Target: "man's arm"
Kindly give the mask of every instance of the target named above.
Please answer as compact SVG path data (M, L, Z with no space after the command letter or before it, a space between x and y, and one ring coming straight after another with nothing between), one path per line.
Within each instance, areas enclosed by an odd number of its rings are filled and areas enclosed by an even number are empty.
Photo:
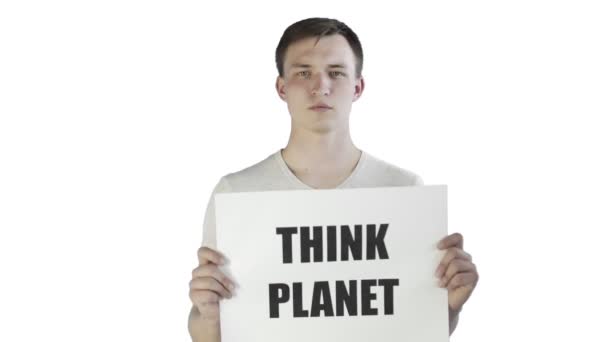
M449 309L449 335L451 336L458 324L459 318L459 313L451 309Z
M219 303L220 299L232 298L231 290L235 287L233 283L217 266L225 264L225 259L219 252L208 247L204 246L198 249L199 266L192 271L192 279L189 284L190 288L189 295L193 305L188 318L188 329L193 342L221 342Z
M189 316L188 321L188 330L193 342L221 342L220 328L220 324L219 320L215 320L203 319L202 316L196 306L192 306Z
M448 290L449 330L450 336L456 328L458 323L460 313L465 302L468 300L477 284L479 277L476 266L472 261L472 256L463 250L463 236L457 232L442 239L439 243L438 248L446 251L442 260L436 270L436 275L439 280L439 286Z

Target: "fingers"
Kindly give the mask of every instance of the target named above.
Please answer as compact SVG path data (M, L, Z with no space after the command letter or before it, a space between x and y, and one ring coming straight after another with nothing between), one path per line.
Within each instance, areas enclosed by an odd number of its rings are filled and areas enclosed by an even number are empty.
M471 273L476 273L476 267L471 261L467 260L458 259L454 259L449 265L445 273L441 278L439 286L443 287L447 285L457 276L461 274L470 272Z
M454 233L452 234L447 236L442 239L438 244L438 248L443 250L451 247L455 247L461 249L463 249L463 238L462 234L458 233Z
M212 249L208 247L203 246L198 249L198 255L199 265L203 265L211 263L218 265L221 265L225 263L225 259L219 252Z
M198 309L202 313L212 318L218 316L219 300L223 298L231 298L233 294L234 284L217 266L225 263L225 259L219 252L207 247L200 247L198 253L199 266L192 270L192 279L189 284L190 288L189 295L192 302Z
M447 285L447 290L452 290L464 286L471 286L472 288L476 285L478 278L477 272L466 272L464 273L458 273L453 277L452 277Z
M192 290L191 288L189 295L190 299L200 315L206 320L211 320L215 321L219 320L219 304L220 296L216 293L212 291L202 290Z
M190 289L189 296L193 304L198 308L200 313L206 307L212 307L217 306L221 297L215 292L206 290L200 290Z
M449 264L454 260L459 259L468 261L472 263L472 258L470 254L456 247L450 247L446 252L440 263L437 268L435 275L439 278L443 277L445 272L447 269Z
M228 289L221 284L220 282L213 278L209 277L202 278L195 278L190 281L190 287L191 291L210 291L215 293L219 296L223 298L231 298L232 296Z
M216 266L212 264L208 264L204 265L200 265L192 271L192 279L201 278L213 278L218 282L225 288L231 292L235 287L234 283Z

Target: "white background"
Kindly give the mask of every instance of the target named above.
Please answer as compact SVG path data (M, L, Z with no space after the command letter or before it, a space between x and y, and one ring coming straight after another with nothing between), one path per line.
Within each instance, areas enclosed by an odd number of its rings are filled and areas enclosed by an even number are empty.
M604 1L447 1L401 2L306 1L289 3L174 1L1 1L0 6L0 341L187 341L188 284L201 240L204 209L212 189L221 176L253 164L286 145L290 121L286 106L275 93L274 49L285 27L310 15L342 19L357 32L364 46L366 90L352 111L352 135L357 146L378 157L422 175L426 184L448 184L449 230L462 232L482 278L466 307L451 341L597 340L605 336L607 297L605 289L607 166L604 116L608 115L608 12Z

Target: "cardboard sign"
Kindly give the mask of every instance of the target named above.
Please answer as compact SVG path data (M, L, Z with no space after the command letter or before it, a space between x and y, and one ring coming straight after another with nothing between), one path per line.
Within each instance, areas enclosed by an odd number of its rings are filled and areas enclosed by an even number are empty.
M261 341L391 341L446 342L449 336L447 290L438 287L434 273L444 253L436 248L437 244L447 233L447 186L432 186L224 193L215 195L216 207L217 247L230 261L221 269L237 283L234 297L220 302L222 342Z

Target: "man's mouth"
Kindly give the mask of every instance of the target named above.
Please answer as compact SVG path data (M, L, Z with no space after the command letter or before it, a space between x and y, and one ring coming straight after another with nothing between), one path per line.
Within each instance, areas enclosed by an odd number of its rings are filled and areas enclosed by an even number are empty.
M311 110L320 111L324 111L332 109L332 107L328 105L323 103L318 103L320 104L316 104L308 108Z

